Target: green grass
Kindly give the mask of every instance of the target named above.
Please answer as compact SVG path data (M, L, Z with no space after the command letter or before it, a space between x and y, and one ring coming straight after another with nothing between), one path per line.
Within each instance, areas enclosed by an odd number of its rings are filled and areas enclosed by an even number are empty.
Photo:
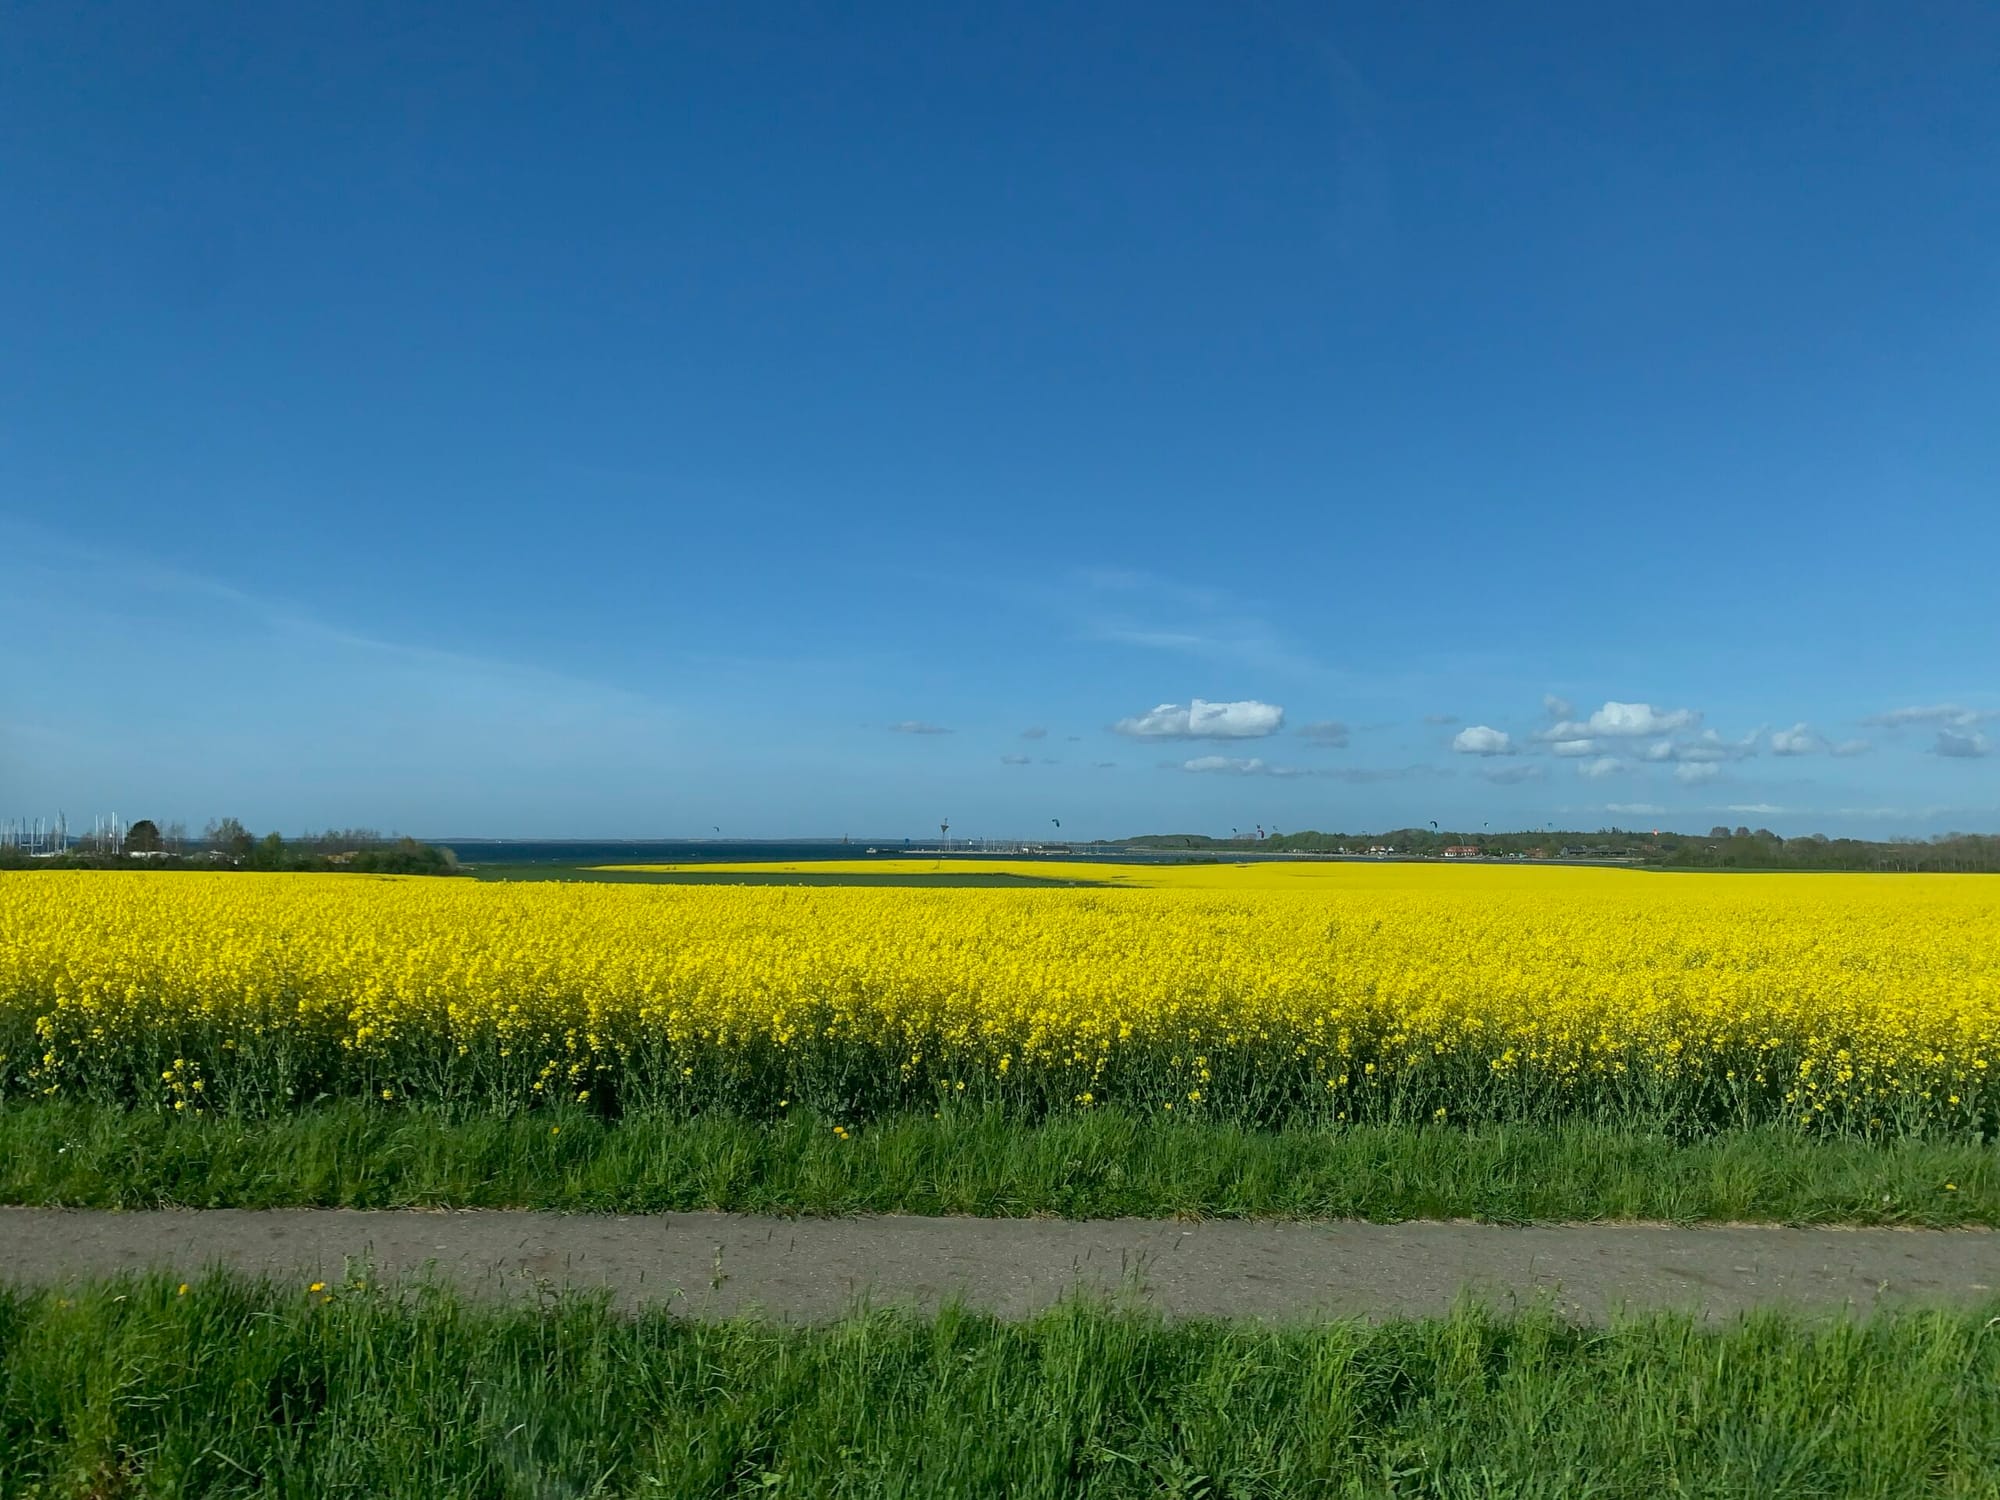
M1280 1328L1158 1321L1134 1312L1074 1303L1019 1325L951 1309L931 1319L880 1313L818 1328L619 1317L587 1299L503 1308L431 1291L339 1289L329 1297L218 1275L186 1291L157 1278L0 1296L0 1494L60 1497L790 1495L1656 1497L1990 1496L2000 1492L2000 1333L1981 1312L1912 1314L1808 1327L1766 1314L1714 1331L1668 1316L1586 1331L1537 1314L1504 1320L1469 1307L1441 1320Z
M1259 1131L1226 1125L1141 1119L1109 1109L1033 1125L973 1110L886 1119L841 1138L816 1118L763 1123L729 1117L604 1119L590 1114L457 1115L338 1102L261 1120L127 1111L103 1105L55 1104L0 1106L0 1203L99 1207L472 1206L635 1212L688 1208L819 1214L893 1211L984 1215L1437 1218L1468 1217L1509 1222L1625 1219L2000 1225L2000 1148L1971 1141L1812 1139L1781 1129L1751 1129L1688 1141L1588 1124L1473 1128L1386 1126Z

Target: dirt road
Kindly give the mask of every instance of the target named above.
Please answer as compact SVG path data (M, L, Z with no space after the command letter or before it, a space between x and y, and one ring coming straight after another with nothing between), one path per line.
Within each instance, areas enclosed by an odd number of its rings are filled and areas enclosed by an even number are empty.
M620 1218L503 1211L442 1212L337 1210L97 1212L0 1208L0 1278L28 1285L153 1266L187 1275L217 1263L282 1278L335 1280L348 1262L369 1264L375 1277L428 1273L480 1294L530 1296L542 1285L606 1289L620 1307L664 1306L702 1318L754 1311L794 1321L834 1317L860 1303L932 1307L953 1297L1012 1318L1045 1307L1073 1289L1133 1297L1169 1315L1281 1319L1438 1313L1465 1289L1501 1308L1545 1302L1570 1317L1595 1321L1618 1309L1686 1309L1717 1319L1762 1305L1818 1312L1888 1303L1967 1304L1991 1299L2000 1285L2000 1235L1983 1231L1602 1225L1511 1227L1464 1223L1323 1223L1004 1220L903 1217L786 1220L694 1212Z

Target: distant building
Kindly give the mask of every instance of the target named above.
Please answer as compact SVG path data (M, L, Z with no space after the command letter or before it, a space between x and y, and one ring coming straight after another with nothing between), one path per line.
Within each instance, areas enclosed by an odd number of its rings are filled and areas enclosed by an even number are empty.
M1478 846L1457 845L1445 847L1442 852L1445 858L1468 858L1479 857L1482 852Z

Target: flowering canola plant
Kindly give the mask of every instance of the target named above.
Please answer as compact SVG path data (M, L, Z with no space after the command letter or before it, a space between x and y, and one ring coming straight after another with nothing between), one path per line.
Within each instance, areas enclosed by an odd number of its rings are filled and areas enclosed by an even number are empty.
M1010 871L1108 882L1083 889L939 889L442 881L341 875L162 872L0 873L0 1097L101 1097L149 1107L270 1112L331 1095L372 1101L756 1113L810 1107L851 1123L889 1109L996 1106L1030 1115L1111 1105L1184 1117L1277 1121L1612 1119L1694 1130L1757 1122L1895 1134L2000 1130L2000 881L1975 876L1695 875L1594 869L1288 864L1093 867L1007 866Z

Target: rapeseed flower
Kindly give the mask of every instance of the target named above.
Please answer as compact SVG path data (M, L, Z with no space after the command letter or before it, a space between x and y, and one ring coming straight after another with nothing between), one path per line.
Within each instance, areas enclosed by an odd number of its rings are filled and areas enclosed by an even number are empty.
M2000 1119L2000 883L1971 876L1676 875L1616 870L1297 865L1120 868L1106 888L1012 890L513 884L213 872L0 873L0 1097L99 1097L182 1111L281 1111L325 1094L399 1102L771 1113L797 1106L852 1121L886 1109L1000 1108L1034 1114L1112 1105L1251 1121L1638 1119L1684 1129L1781 1120L1808 1131L1996 1132Z

